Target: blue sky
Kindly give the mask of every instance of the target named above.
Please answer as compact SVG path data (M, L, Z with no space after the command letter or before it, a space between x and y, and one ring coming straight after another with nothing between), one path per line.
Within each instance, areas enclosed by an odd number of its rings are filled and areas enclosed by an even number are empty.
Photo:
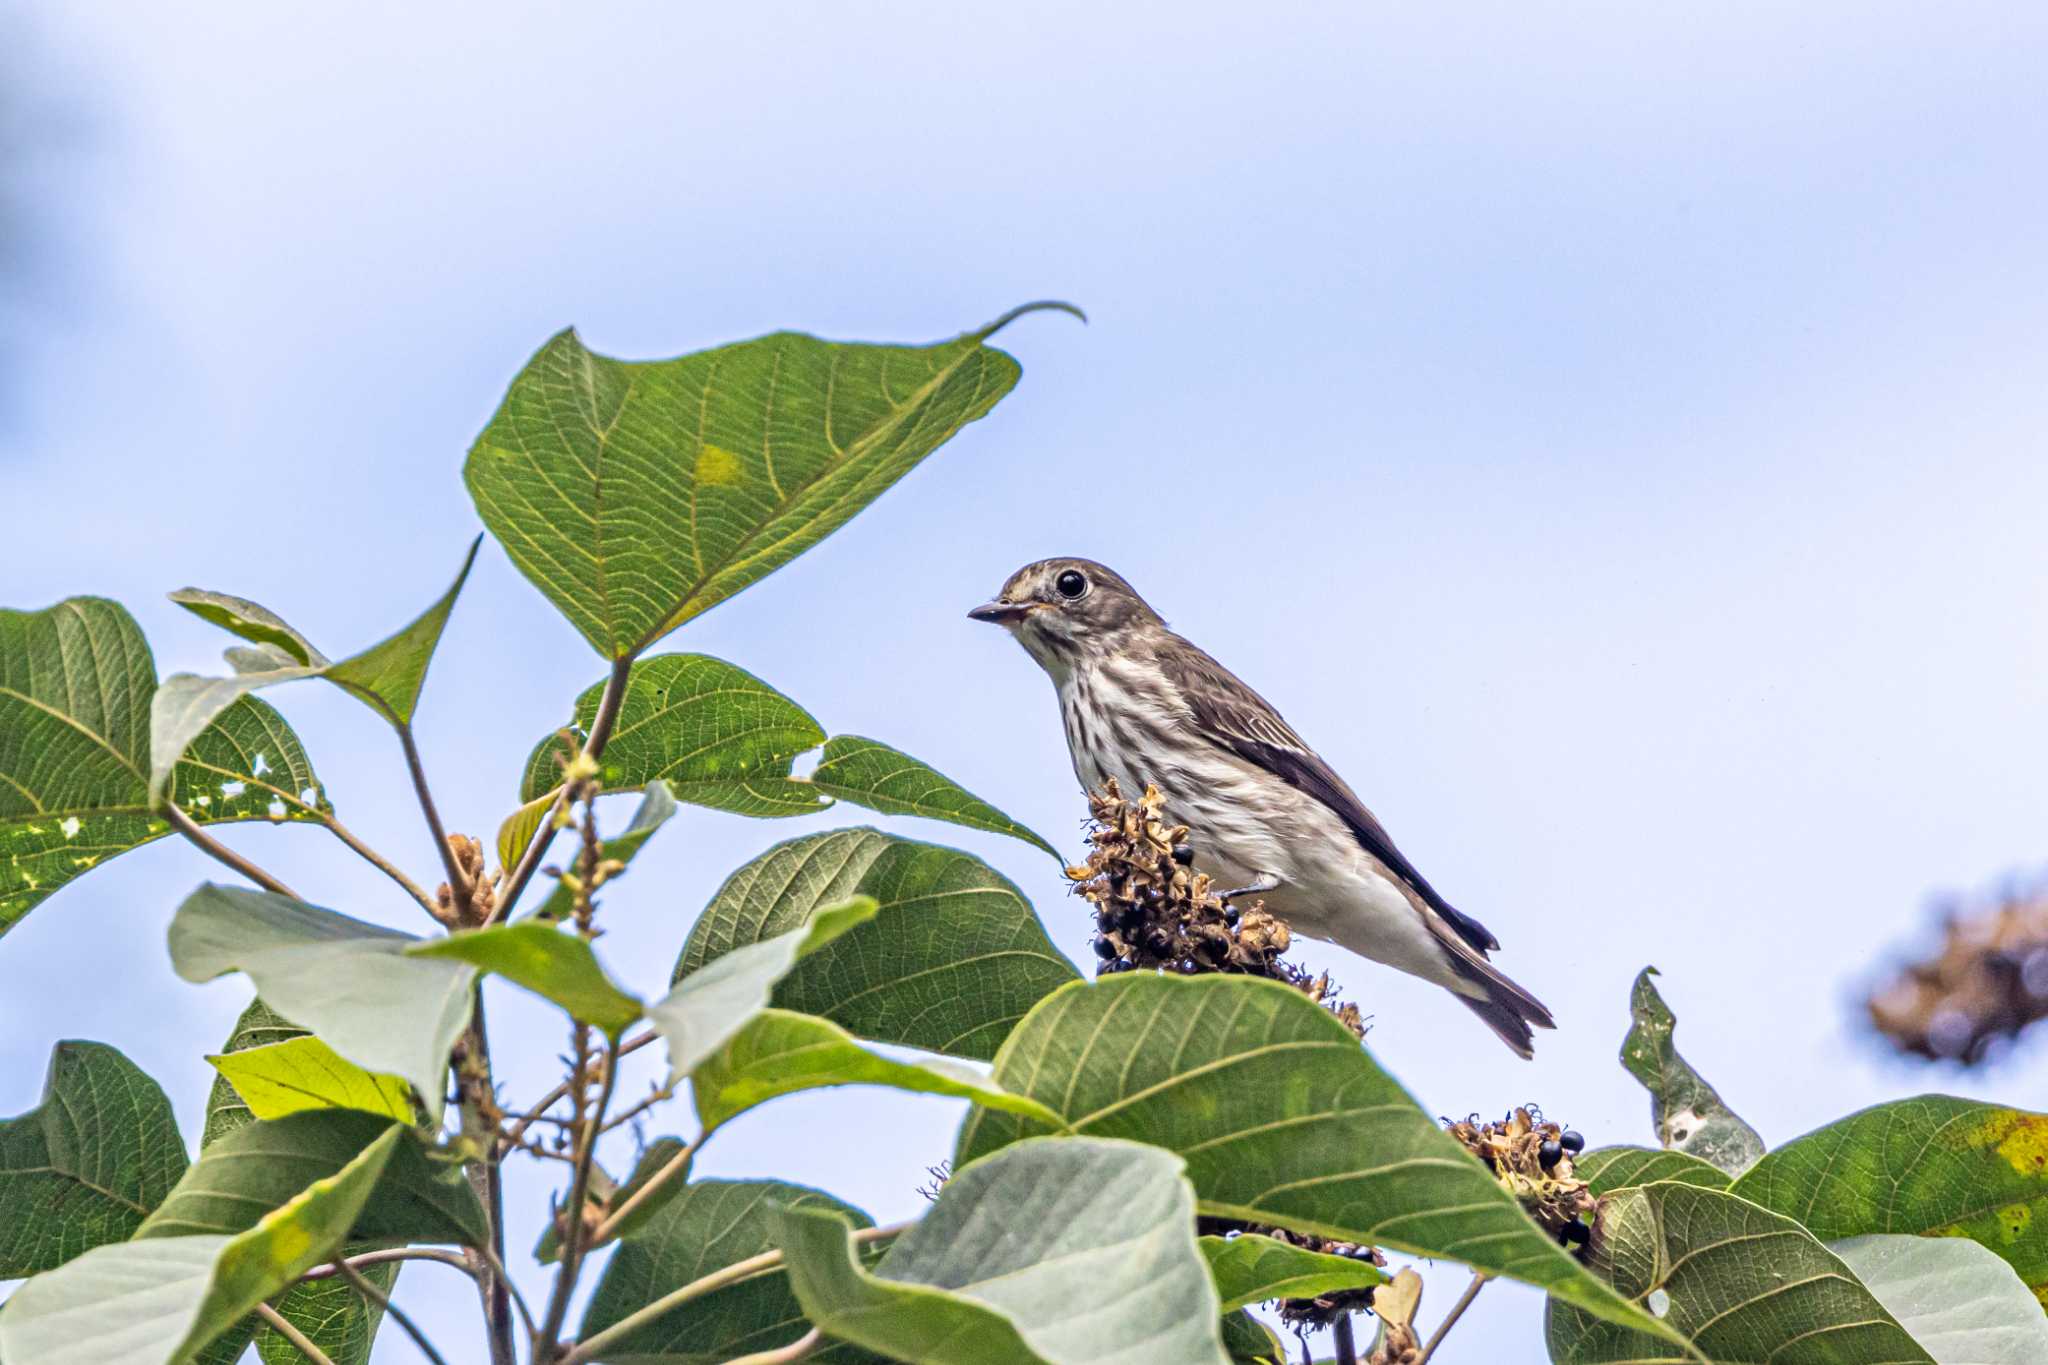
M1048 686L1020 650L962 616L1022 561L1065 552L1102 558L1261 691L1351 780L1437 886L1496 930L1504 968L1552 1003L1562 1027L1522 1064L1438 992L1333 952L1318 955L1375 1017L1370 1046L1433 1113L1493 1112L1532 1098L1598 1143L1649 1139L1646 1098L1614 1062L1634 970L1657 963L1688 1055L1773 1143L1878 1099L1933 1089L2021 1101L2040 1092L2038 1042L1982 1075L1926 1070L1883 1058L1854 1028L1857 985L1923 927L1923 898L2039 867L2048 725L2040 508L2048 504L2048 184L2039 173L2048 11L2029 5L1373 7L847 5L164 9L80 2L31 22L35 80L64 134L34 179L46 243L0 440L5 605L102 592L137 612L164 672L214 669L222 637L161 599L189 582L264 601L336 654L383 636L441 591L475 527L459 460L525 356L564 323L610 355L660 357L787 326L852 339L932 341L1044 295L1077 300L1094 322L1034 317L1004 336L1026 374L1011 398L824 547L670 639L756 671L840 731L894 742L1075 850L1080 811ZM178 983L162 949L170 909L212 866L168 843L130 855L45 904L0 946L0 1113L31 1106L54 1039L114 1041L165 1083L195 1136L208 1070L246 987ZM510 807L520 759L603 666L491 546L455 615L419 717L450 823L486 835ZM894 1219L951 1140L953 1103L842 1091L769 1105L718 1137L698 1172L801 1178ZM865 817L762 823L691 811L650 846L608 905L610 959L651 990L724 873L777 840ZM431 865L388 735L337 691L277 692L351 825L419 870ZM317 832L248 828L228 837L328 905L405 925L407 904ZM1040 853L940 827L884 824L973 848L1029 891L1058 942L1085 961L1085 920ZM1494 1286L1438 1360L1528 1359L1541 1311L1536 1295ZM505 992L492 1017L513 1089L544 1089L562 1042L550 1015ZM401 1297L456 1342L470 1303L422 1270ZM542 1183L522 1176L515 1246L538 1231ZM1426 1320L1449 1306L1464 1274L1427 1268Z

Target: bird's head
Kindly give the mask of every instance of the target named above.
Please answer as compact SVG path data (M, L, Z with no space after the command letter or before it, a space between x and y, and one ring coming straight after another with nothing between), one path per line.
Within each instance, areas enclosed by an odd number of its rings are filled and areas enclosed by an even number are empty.
M1047 671L1060 677L1088 652L1116 652L1136 633L1162 626L1161 619L1119 574L1096 562L1077 558L1056 558L1028 564L1010 576L995 599L967 613L971 619L1004 625Z

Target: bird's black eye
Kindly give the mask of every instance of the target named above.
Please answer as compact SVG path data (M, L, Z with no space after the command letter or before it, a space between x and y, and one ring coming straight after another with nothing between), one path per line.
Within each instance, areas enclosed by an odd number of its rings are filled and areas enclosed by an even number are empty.
M1070 569L1059 574L1055 581L1055 589L1061 596L1069 600L1077 600L1085 594L1089 586L1087 578L1077 570Z

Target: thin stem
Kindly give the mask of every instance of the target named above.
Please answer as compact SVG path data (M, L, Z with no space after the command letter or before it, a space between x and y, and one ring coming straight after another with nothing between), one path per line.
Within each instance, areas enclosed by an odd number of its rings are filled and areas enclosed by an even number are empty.
M169 823L198 848L264 889L295 900L300 898L285 883L211 837L185 812L173 803L165 806Z
M800 1360L812 1354L822 1345L824 1338L820 1329L813 1328L809 1333L785 1347L749 1354L729 1360L724 1365L779 1365Z
M732 1284L775 1269L783 1263L783 1253L779 1250L770 1250L734 1263L682 1286L575 1345L555 1365L584 1365L615 1344L686 1303ZM862 1243L893 1238L912 1225L906 1222L883 1227L856 1230L852 1235L855 1241Z
M285 1338L287 1342L306 1356L311 1365L334 1365L333 1360L268 1303L259 1303L255 1310L270 1328Z
M536 1362L553 1361L572 1295L582 1268L585 1249L592 1242L584 1220L597 1139L616 1088L619 1055L617 1045L608 1043L603 1054L603 1071L596 1103L582 1119L576 1150L574 1167L565 1208L560 1265L533 1354ZM587 1029L579 1024L577 1075L587 1075Z
M530 1337L537 1334L536 1321L516 1282L510 1276L502 1262L489 1248L476 1249L502 1284L509 1289L511 1300L515 1305Z
M358 1293L371 1303L381 1308L386 1315L411 1337L423 1355L434 1365L446 1365L445 1361L429 1340L409 1316L392 1303L389 1297L349 1264L347 1260L335 1263L341 1274Z
M535 833L507 881L494 909L491 923L508 915L536 871L556 831L555 821L569 799L569 784L565 783ZM600 757L616 723L627 685L632 657L615 661L580 755L594 760Z
M670 1182L685 1173L699 1144L693 1142L686 1145L634 1191L625 1201L608 1213L591 1235L590 1244L593 1248L603 1246L616 1235L620 1226L630 1215L643 1206Z
M461 1254L434 1248L407 1247L368 1252L346 1258L346 1264L356 1269L379 1264L412 1260L428 1260L450 1265L473 1277L475 1272ZM331 1264L317 1268L300 1277L300 1281L314 1281L332 1278L341 1273L341 1260Z
M515 1146L533 1124L540 1121L553 1106L568 1097L571 1088L568 1081L558 1085L538 1102L527 1110L503 1141ZM651 1029L623 1043L619 1049L619 1056L627 1055L655 1041L659 1035Z
M492 1365L517 1365L510 1280L504 1271L505 1223L501 1154L493 1145L481 1161L483 1190L491 1237L489 1273L478 1276L478 1286L485 1305ZM477 1078L463 1087L464 1131L477 1131L472 1125L478 1122L478 1092L488 1101L492 1095L491 1066L483 991L476 989L471 1023L465 1038L465 1051L477 1064ZM494 1117L496 1112L494 1101L486 1109Z
M434 917L439 918L435 904L422 888L388 860L364 842L330 813L320 812L318 816L322 824L341 842L391 879Z
M1345 1311L1334 1320L1333 1327L1334 1365L1358 1365L1358 1359L1351 1313Z
M1490 1277L1483 1273L1475 1272L1471 1280L1446 1317L1424 1347L1417 1361L1417 1365L1426 1365L1463 1314L1468 1309Z
M443 865L460 922L469 923L471 919L472 887L469 878L458 862L430 790L422 761L411 726L401 723L396 728L421 808Z

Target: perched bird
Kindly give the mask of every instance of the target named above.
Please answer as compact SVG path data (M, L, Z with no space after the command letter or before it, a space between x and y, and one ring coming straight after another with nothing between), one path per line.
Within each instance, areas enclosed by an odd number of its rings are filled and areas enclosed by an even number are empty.
M1005 626L1054 681L1074 770L1083 787L1094 791L1112 776L1127 793L1158 787L1170 818L1189 827L1195 865L1235 896L1257 896L1294 931L1331 942L1449 989L1519 1055L1532 1056L1532 1027L1556 1027L1546 1007L1488 962L1499 942L1481 923L1451 906L1398 850L1371 811L1265 700L1202 650L1173 632L1122 577L1093 560L1061 558L1029 564L1011 576L996 599L970 611L970 618Z

